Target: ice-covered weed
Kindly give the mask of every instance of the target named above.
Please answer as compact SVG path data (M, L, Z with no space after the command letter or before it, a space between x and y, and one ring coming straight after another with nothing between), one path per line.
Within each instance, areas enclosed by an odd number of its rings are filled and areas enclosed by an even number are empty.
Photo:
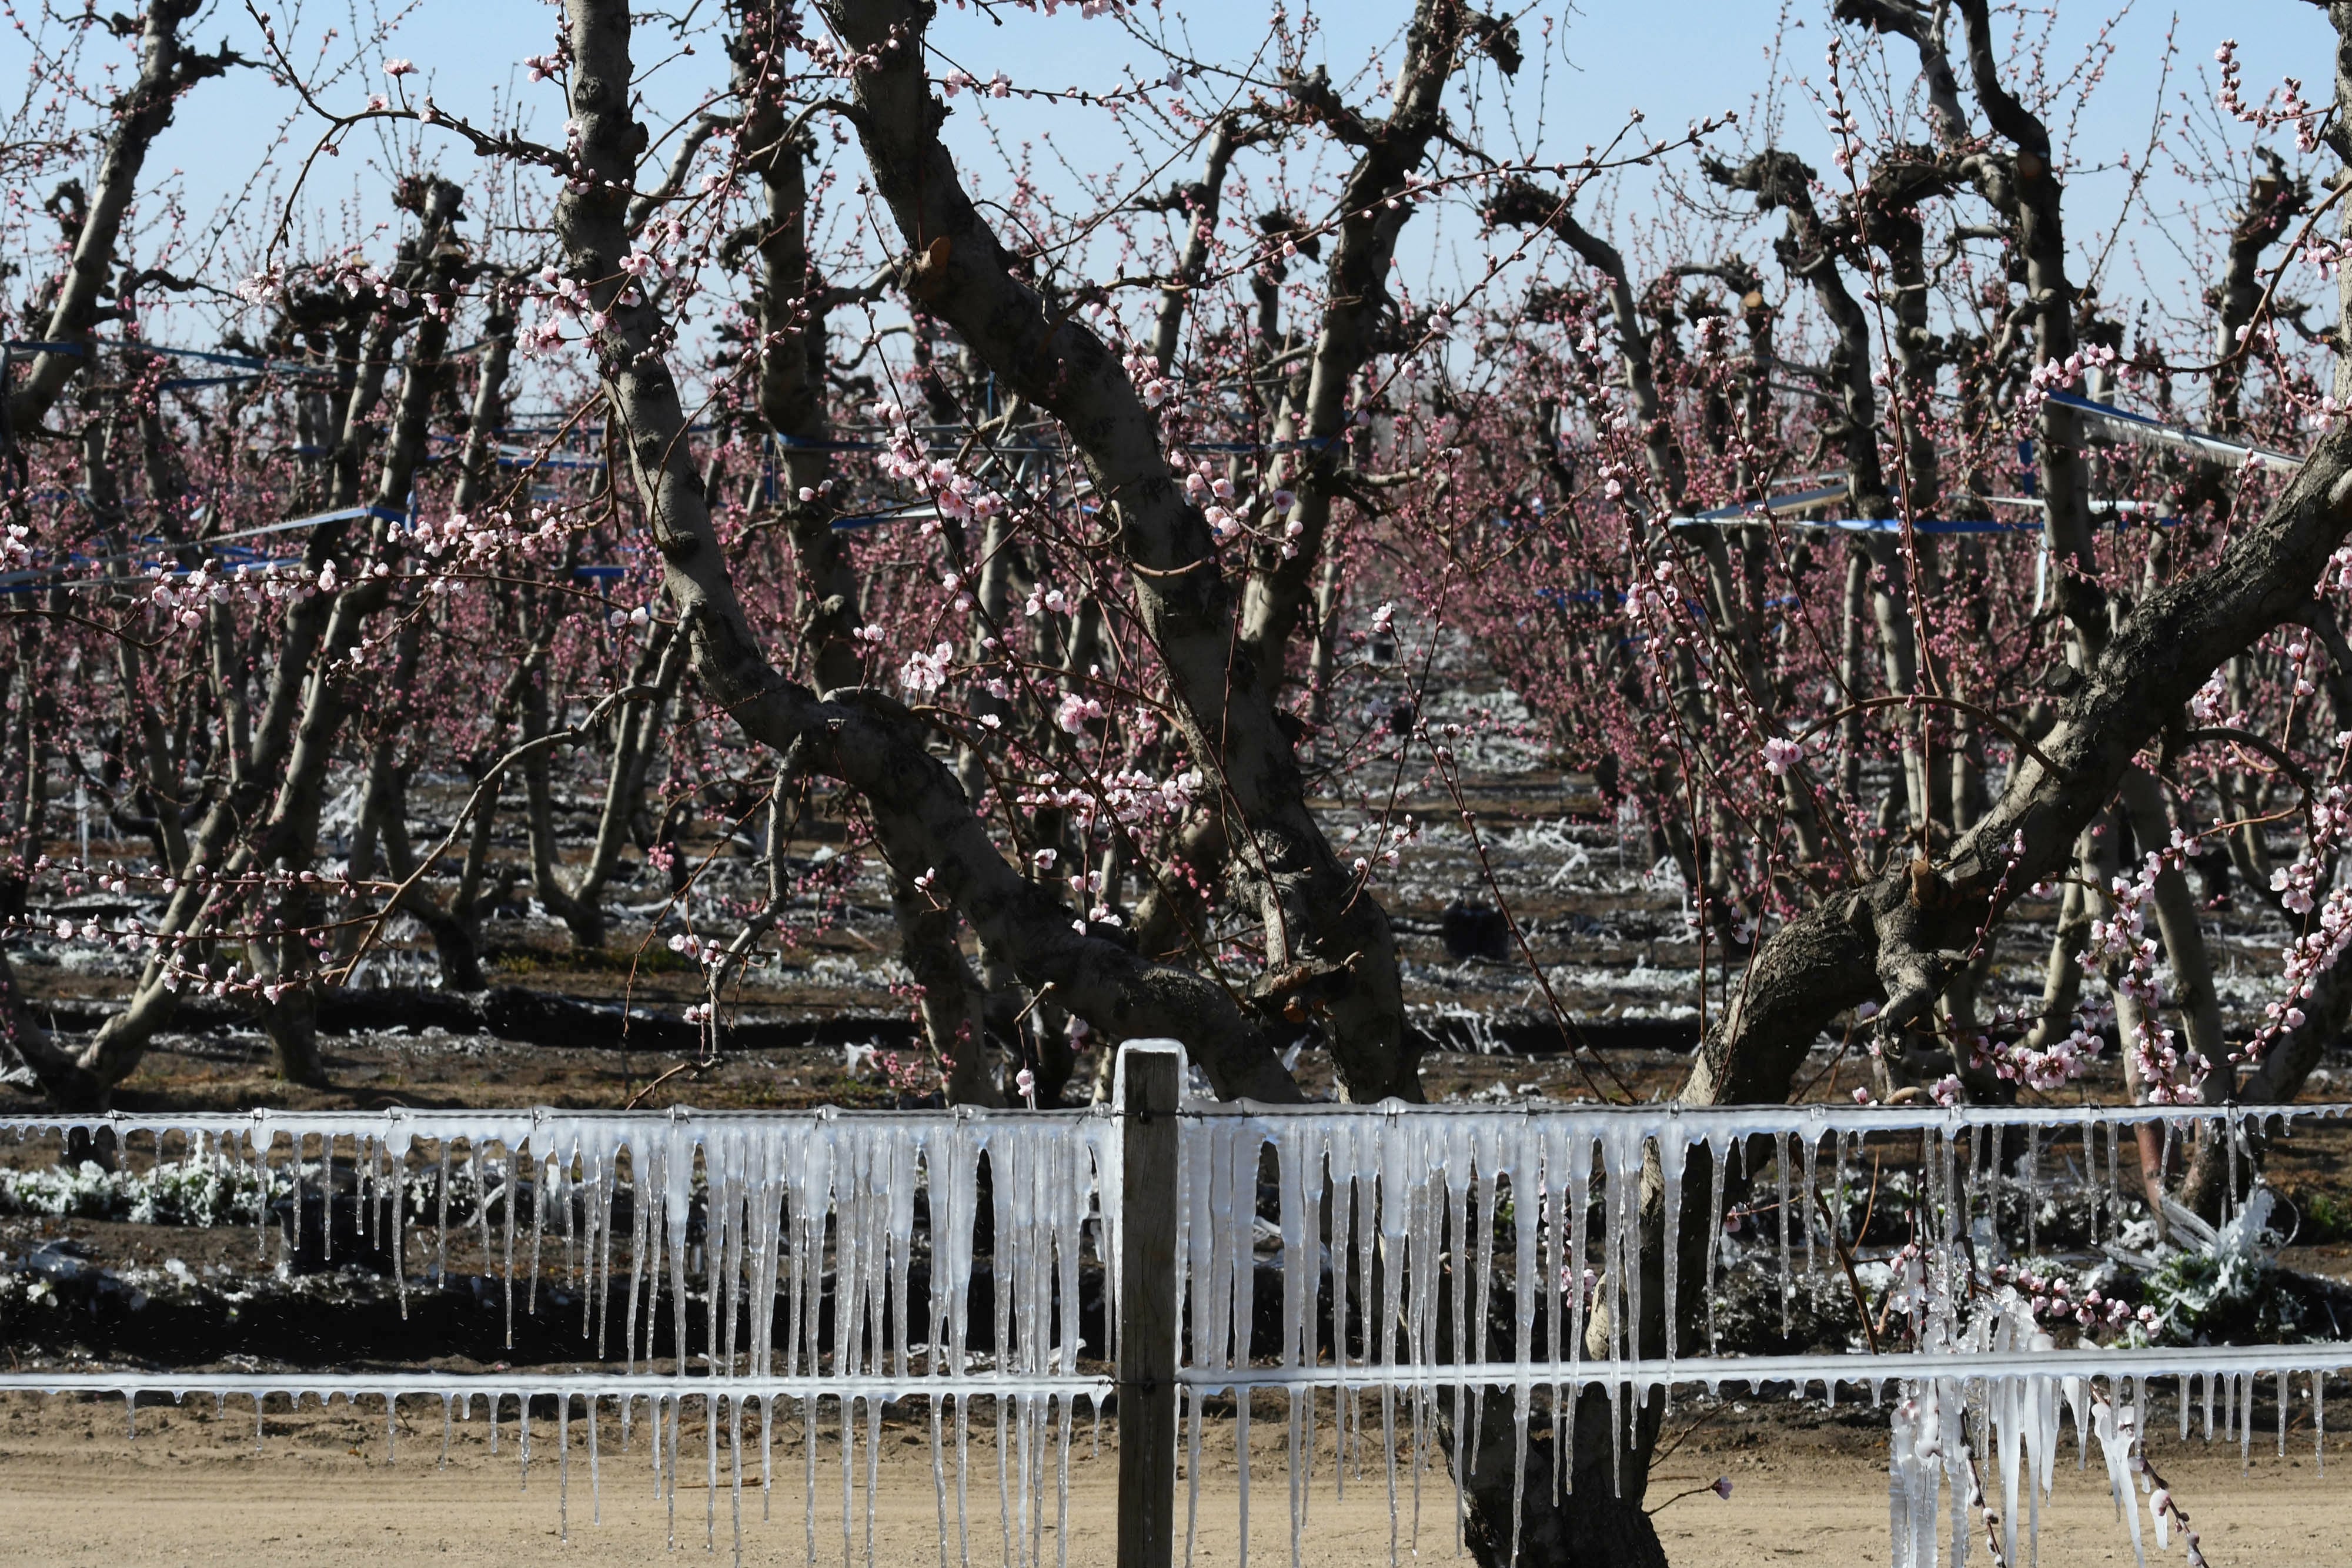
M110 1172L92 1160L75 1166L28 1170L0 1170L0 1214L116 1220L197 1228L257 1222L264 1201L261 1180L250 1168L220 1161L168 1162L143 1172Z

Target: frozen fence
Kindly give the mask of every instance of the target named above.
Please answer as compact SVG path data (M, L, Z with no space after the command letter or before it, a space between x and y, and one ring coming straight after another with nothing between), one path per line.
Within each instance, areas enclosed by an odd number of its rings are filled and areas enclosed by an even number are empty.
M1937 1513L1950 1486L1953 1563L1964 1562L1972 1538L1963 1506L2005 1486L2005 1561L2017 1562L2018 1487L2050 1490L2063 1407L2084 1445L2095 1436L2137 1546L2144 1492L2159 1538L2171 1527L2137 1452L2158 1381L2171 1384L2185 1437L2199 1402L2210 1437L2218 1393L2225 1433L2250 1446L2256 1380L2275 1381L2283 1454L2292 1378L2303 1382L2322 1446L2325 1376L2352 1369L2352 1343L2216 1347L2057 1345L2020 1298L1980 1298L1974 1281L2001 1244L1992 1220L2005 1191L2018 1188L2029 1231L2063 1159L2084 1183L2116 1187L2121 1142L2153 1128L2173 1153L2214 1138L2236 1167L2252 1134L2283 1135L2296 1120L2339 1119L2352 1108L1862 1106L1405 1107L1187 1105L1178 1219L1189 1332L1177 1377L1186 1392L1195 1510L1205 1396L1230 1393L1243 1435L1244 1510L1251 1391L1285 1396L1295 1542L1307 1511L1297 1479L1312 1467L1322 1411L1343 1472L1363 1450L1378 1456L1393 1521L1401 1490L1437 1467L1463 1495L1459 1434L1479 1428L1486 1401L1507 1402L1517 1514L1533 1428L1549 1427L1552 1474L1564 1481L1581 1400L1605 1397L1613 1441L1634 1406L1679 1389L1771 1388L1891 1405L1897 1568L1932 1568L1938 1556ZM1908 1143L1925 1183L1914 1210L1926 1226L1888 1281L1916 1348L1826 1354L1716 1354L1715 1279L1722 1259L1727 1185L1742 1168L1772 1185L1746 1207L1772 1216L1765 1245L1777 1249L1783 1318L1797 1281L1852 1253L1851 1194L1865 1146ZM1708 1193L1699 1245L1685 1245L1685 1197ZM1256 1292L1278 1279L1279 1309L1263 1312ZM1679 1329L1708 1353L1676 1355ZM1705 1302L1703 1329L1689 1320L1693 1289ZM1258 1218L1270 1186L1277 1219Z
M503 1286L509 1342L515 1310L536 1311L544 1261L578 1286L581 1370L517 1369L483 1374L365 1372L5 1374L0 1387L120 1394L134 1413L140 1394L251 1398L258 1428L266 1397L383 1400L388 1446L396 1441L399 1400L439 1400L447 1434L451 1414L516 1404L520 1461L529 1473L531 1402L551 1397L565 1525L574 1407L581 1410L592 1484L600 1477L599 1414L646 1418L656 1480L675 1511L681 1429L689 1406L702 1414L706 1506L705 1531L713 1531L722 1472L733 1499L739 1551L745 1410L757 1411L758 1486L772 1486L771 1434L795 1415L805 1439L808 1539L816 1540L816 1437L840 1443L845 1547L853 1530L848 1482L864 1455L869 1503L886 1402L921 1398L931 1405L934 1467L942 1463L942 1416L951 1408L960 1458L971 1402L985 1401L1019 1455L1019 1497L1041 1511L1047 1469L1065 1477L1073 1412L1081 1400L1099 1412L1110 1381L1080 1366L1081 1259L1115 1257L1118 1206L1096 1201L1120 1153L1108 1113L839 1113L597 1114L445 1112L114 1115L18 1121L18 1134L108 1135L123 1159L141 1144L258 1189L261 1224L282 1213L290 1247L356 1248L387 1260L403 1297L448 1278L453 1242L477 1245L487 1273ZM982 1277L974 1242L985 1236L992 1255Z
M1612 1434L1646 1400L1739 1385L1888 1403L1894 1437L1894 1556L1906 1568L1937 1560L1939 1509L2003 1488L2014 1557L2018 1488L2048 1490L2063 1412L2099 1444L2138 1540L2137 1442L2168 1384L2186 1433L2195 1406L2249 1445L2256 1380L2278 1386L2282 1447L2291 1378L2304 1382L2317 1432L2326 1375L2352 1368L2352 1343L2200 1348L2056 1343L2019 1301L1976 1288L2005 1191L2030 1228L2059 1167L2079 1183L2116 1185L2120 1145L2152 1125L2174 1145L2218 1138L2231 1154L2347 1106L2223 1107L1273 1107L1179 1102L1173 1048L1129 1046L1113 1104L1086 1112L129 1113L17 1120L18 1135L110 1138L126 1170L141 1152L254 1194L243 1207L297 1248L361 1248L387 1262L404 1302L473 1255L512 1314L555 1310L551 1277L579 1316L573 1364L484 1373L24 1371L0 1375L0 1388L89 1392L250 1398L380 1399L392 1445L401 1402L440 1402L445 1418L514 1400L520 1463L530 1464L532 1401L549 1403L563 1516L575 1449L598 1480L600 1417L642 1423L673 1512L681 1465L702 1473L710 1537L724 1484L739 1542L745 1475L772 1489L773 1434L799 1427L809 1550L816 1552L820 1437L837 1447L842 1551L860 1533L851 1480L863 1470L868 1554L886 1404L927 1408L943 1562L968 1558L969 1422L994 1419L1000 1499L1017 1500L1023 1526L1003 1531L1007 1561L1037 1562L1049 1507L1065 1552L1070 1442L1082 1409L1096 1427L1117 1397L1122 1564L1171 1563L1197 1521L1203 1424L1230 1399L1240 1457L1245 1538L1253 1406L1271 1398L1285 1420L1294 1555L1317 1452L1382 1474L1390 1501L1433 1470L1460 1485L1457 1433L1507 1420L1523 1486L1531 1444L1546 1443L1560 1486L1582 1401L1606 1400ZM1914 1166L1915 1242L1892 1260L1886 1294L1908 1324L1906 1347L1827 1354L1730 1355L1717 1344L1714 1302L1727 1207L1767 1218L1751 1250L1778 1270L1782 1304L1805 1275L1849 1266L1861 1234L1851 1199L1896 1148ZM1177 1451L1189 1448L1192 1496L1181 1531L1174 1514ZM681 1453L688 1414L700 1415L700 1454Z
M1690 1109L1676 1105L1477 1108L1389 1104L1370 1107L1186 1105L1180 1224L1193 1318L1187 1380L1200 1386L1346 1386L1360 1374L1372 1382L1519 1385L1605 1379L1661 1387L1794 1379L1793 1358L1685 1356L1640 1361L1623 1331L1643 1317L1644 1223L1662 1263L1664 1319L1680 1322L1685 1186L1696 1154L1717 1220L1726 1214L1726 1174L1748 1157L1778 1184L1769 1202L1784 1282L1818 1270L1847 1230L1835 1197L1853 1192L1864 1139L1911 1134L1929 1185L1924 1207L1943 1226L1938 1247L1955 1250L1990 1213L2003 1183L2022 1181L2028 1232L2062 1155L2117 1187L2121 1141L2152 1126L2176 1147L2195 1137L2220 1137L2246 1158L2249 1133L2275 1134L2298 1120L2343 1119L2352 1106L2213 1107L1759 1106ZM1333 1281L1332 1320L1349 1317L1348 1281L1381 1279L1376 1256L1396 1259L1378 1315L1397 1335L1379 1337L1383 1360L1316 1367L1314 1279ZM1281 1258L1284 1332L1273 1346L1252 1342L1255 1225L1233 1210L1261 1185L1260 1161L1276 1161ZM1429 1338L1442 1315L1465 1323L1488 1322L1493 1268L1500 1226L1512 1228L1513 1359L1484 1364ZM1855 1382L1904 1375L1902 1354L1846 1359ZM1580 1329L1589 1316L1612 1326L1609 1354L1587 1354ZM2023 1137L2022 1178L2000 1175L2004 1133ZM1597 1250L1603 1271L1582 1291L1570 1279ZM1709 1285L1720 1261L1720 1225L1705 1235ZM1404 1291L1406 1281L1457 1292L1444 1301ZM1475 1250L1476 1267L1445 1269L1460 1246Z

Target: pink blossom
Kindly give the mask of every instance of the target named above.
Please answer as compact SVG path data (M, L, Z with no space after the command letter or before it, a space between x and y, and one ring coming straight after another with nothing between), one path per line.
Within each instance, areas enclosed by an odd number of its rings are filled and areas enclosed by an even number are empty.
M1055 711L1055 722L1061 729L1073 735L1084 734L1088 722L1103 717L1104 712L1098 700L1077 694L1069 694L1063 697Z

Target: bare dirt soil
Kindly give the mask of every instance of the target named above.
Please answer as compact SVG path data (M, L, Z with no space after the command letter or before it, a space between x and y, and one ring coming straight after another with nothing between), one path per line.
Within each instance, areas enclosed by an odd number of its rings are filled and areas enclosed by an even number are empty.
M128 1437L121 1401L14 1396L0 1405L0 1563L118 1568L171 1564L299 1563L320 1568L415 1561L512 1568L537 1562L637 1563L665 1558L672 1522L668 1503L655 1497L641 1418L627 1453L609 1414L600 1429L602 1486L591 1494L583 1422L572 1422L568 1481L545 1414L536 1421L529 1484L522 1483L511 1405L493 1458L482 1417L457 1425L446 1469L439 1468L439 1408L424 1400L404 1408L397 1462L388 1465L382 1406L269 1415L265 1451L256 1454L251 1408L140 1409L138 1438ZM1728 1476L1729 1500L1703 1490L1664 1506L1657 1521L1675 1568L1729 1568L1767 1562L1862 1566L1885 1562L1888 1527L1883 1421L1874 1413L1726 1408L1659 1467L1652 1504ZM2244 1472L2234 1443L2179 1442L2160 1420L2150 1453L2198 1527L2211 1563L2278 1568L2338 1563L2352 1531L2352 1495L2315 1464L2307 1419L2296 1422L2284 1459L2263 1421ZM921 1565L940 1561L941 1531L925 1434L893 1418L884 1430L882 1481L874 1497L872 1562ZM1335 1499L1328 1428L1309 1493L1299 1562L1318 1568L1387 1562L1391 1524L1381 1473L1370 1462ZM2056 1563L2129 1563L2132 1552L2095 1454L2088 1472L2061 1465L2053 1500L2042 1509L2042 1561ZM793 1427L779 1432L770 1518L761 1521L757 1443L746 1427L742 1560L774 1564L809 1561L805 1457ZM1073 1434L1066 1552L1073 1565L1112 1562L1116 1445L1095 1451L1083 1419ZM704 1486L699 1419L688 1414L675 1524L680 1549L730 1553L733 1499L723 1437L717 1497ZM1249 1557L1265 1564L1289 1561L1290 1495L1277 1419L1261 1422L1252 1458ZM1228 1435L1203 1456L1195 1564L1240 1563L1236 1458ZM992 1429L974 1432L967 1527L972 1562L996 1563L1006 1555ZM819 1445L815 1559L843 1562L842 1490L836 1447ZM1422 1484L1420 1556L1452 1559L1452 1492L1435 1472ZM1063 1551L1049 1470L1031 1523L1045 1563ZM866 1559L863 1453L850 1499L850 1562ZM1399 1552L1412 1558L1410 1451L1401 1455ZM961 1557L950 1500L947 1560Z
M679 1016L701 994L690 965L667 950L659 899L625 912L606 950L576 952L551 922L517 910L490 923L493 983L572 1004L586 1026L521 1033L428 1023L414 1004L432 966L420 933L402 932L323 1045L329 1088L277 1082L261 1032L232 1009L192 1008L115 1096L124 1109L471 1107L880 1107L900 1103L886 1059L909 1039L885 893L869 874L845 889L831 922L730 998L749 1023L717 1066L654 1082L681 1060ZM133 1443L120 1401L0 1396L0 1563L494 1563L656 1561L667 1549L671 1510L656 1497L641 1426L627 1454L609 1413L601 1429L603 1524L593 1526L583 1423L573 1423L569 1489L541 1411L528 1488L520 1485L512 1406L494 1458L482 1416L463 1425L443 1469L437 1404L403 1406L397 1466L387 1467L382 1407L268 1411L265 1451L256 1455L251 1407L141 1408ZM1428 825L1383 889L1396 915L1412 1028L1447 1044L1553 1048L1527 1055L1434 1049L1423 1061L1431 1101L1659 1099L1681 1081L1705 1008L1720 1009L1740 985L1745 953L1696 939L1682 900L1567 780L1553 789L1525 780L1474 789L1472 826L1415 800ZM570 1339L506 1343L500 1260L460 1224L445 1259L465 1290L417 1297L415 1323L402 1323L383 1277L285 1271L285 1246L240 1225L196 1228L22 1213L0 1218L0 1268L46 1249L138 1294L106 1335L47 1315L0 1333L5 1364L256 1366L555 1364L582 1354ZM1724 1406L1661 1463L1649 1494L1675 1568L1768 1563L1880 1563L1888 1552L1885 1414L1773 1400ZM2306 1410L2298 1410L2282 1458L2265 1406L2247 1474L2233 1444L2178 1443L2168 1396L2149 1450L2200 1531L2209 1561L2279 1568L2352 1563L2352 1500L2315 1467ZM2267 1163L2297 1232L2281 1262L2321 1277L2352 1281L2352 1204L2343 1188L2352 1124L2308 1124ZM874 1501L874 1563L940 1563L941 1534L926 1441L892 1415ZM1389 1562L1391 1515L1375 1464L1335 1499L1327 1431L1297 1561L1321 1566ZM1066 1542L1049 1483L1034 1524L1038 1563L1109 1563L1116 1454L1095 1453L1082 1423L1075 1443ZM2088 1474L2062 1468L2041 1541L2052 1563L2131 1562L2095 1454ZM778 1434L773 1518L761 1523L757 1442L747 1444L745 1561L809 1561L798 1428ZM2215 935L2226 1010L2238 1029L2270 994L2279 922L2244 895ZM16 956L26 987L71 1031L119 1002L131 977L30 949ZM1238 1471L1230 1416L1210 1421L1194 1563L1240 1563ZM1291 1502L1277 1408L1265 1408L1253 1451L1249 1558L1289 1562ZM2038 996L2050 936L2045 899L2001 931L1985 998L2018 1005ZM704 1488L697 1414L688 1414L677 1544L700 1552L711 1508L718 1552L731 1552L731 1495ZM992 1430L974 1435L969 1529L972 1562L1005 1558ZM1800 1099L1843 1099L1866 1072L1853 1030L1823 1040L1798 1078ZM845 1562L838 1452L821 1442L816 1555ZM1421 1494L1420 1555L1454 1559L1451 1490L1433 1472ZM61 1144L0 1137L0 1166L52 1166ZM1334 1092L1328 1060L1309 1047L1297 1071L1310 1095ZM865 1560L863 1464L852 1486L849 1563ZM2304 1098L2334 1099L2352 1056L2336 1051ZM1089 1100L1097 1060L1085 1053L1066 1099ZM1522 937L1551 978L1545 998L1518 957ZM2112 1065L2090 1084L2095 1099L2120 1097ZM1414 1552L1409 1490L1397 1550ZM0 1089L0 1114L37 1103ZM570 1537L559 1539L559 1493L568 1489ZM545 1285L563 1285L551 1242ZM1889 1177L1911 1157L1890 1147Z

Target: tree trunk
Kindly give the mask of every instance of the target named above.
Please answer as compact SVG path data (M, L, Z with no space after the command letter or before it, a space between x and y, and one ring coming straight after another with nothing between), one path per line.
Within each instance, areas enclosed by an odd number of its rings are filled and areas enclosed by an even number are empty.
M1115 944L1072 931L1066 907L1003 861L950 769L932 756L904 710L877 694L835 693L828 700L780 676L760 651L713 526L677 386L667 365L662 312L625 280L626 191L633 187L640 131L631 116L630 9L622 0L566 0L565 23L575 62L569 91L586 179L567 188L558 203L556 226L570 273L586 287L603 323L594 339L604 392L625 434L614 449L629 464L700 686L755 741L782 754L800 746L808 767L841 779L866 798L882 851L892 864L936 867L940 897L963 910L986 942L1037 985L1053 980L1061 998L1112 1040L1147 1032L1179 1037L1223 1092L1295 1101L1298 1092L1265 1036L1221 986L1200 976L1142 962ZM1012 313L1000 319L1047 385L1091 389L1108 385L1117 363L1076 320L1047 325L1035 300L1008 276L967 203L954 220L930 228L942 242L923 254L947 257L962 243ZM867 122L930 142L919 51L899 47L879 69L893 79L887 105L857 111ZM880 38L868 29L915 19L902 6L861 7L858 48ZM952 168L939 152L946 190L955 190ZM860 72L860 95L871 93L873 73ZM1109 494L1118 482L1098 471L1097 483ZM1163 549L1159 564L1182 565Z

